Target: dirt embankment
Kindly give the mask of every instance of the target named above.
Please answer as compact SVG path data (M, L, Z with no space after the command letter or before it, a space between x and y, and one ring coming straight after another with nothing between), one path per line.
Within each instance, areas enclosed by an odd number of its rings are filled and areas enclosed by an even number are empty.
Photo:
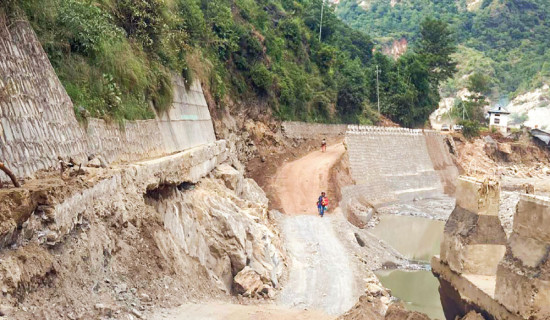
M0 281L2 288L0 303L0 312L10 319L90 319L98 317L120 317L131 314L135 317L149 308L174 306L184 301L201 299L205 296L223 298L222 293L212 281L208 271L193 258L168 252L178 252L174 244L159 236L165 233L161 216L149 207L134 202L133 207L135 215L124 217L114 212L99 212L95 215L86 215L73 231L66 235L62 241L53 245L30 243L25 239L34 235L21 235L23 241L9 249L3 248L0 254ZM72 184L54 180L60 189L42 189L50 197L64 197L65 187Z
M340 158L332 168L330 169L328 190L329 194L333 195L334 203L339 203L342 199L342 193L341 191L342 187L351 185L356 184L351 175L349 161L349 157L346 151Z

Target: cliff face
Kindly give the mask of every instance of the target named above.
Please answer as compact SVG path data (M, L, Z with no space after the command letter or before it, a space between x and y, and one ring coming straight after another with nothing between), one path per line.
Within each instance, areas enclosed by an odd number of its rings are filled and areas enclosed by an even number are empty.
M524 94L518 96L511 101L506 107L507 110L512 113L511 116L513 124L517 126L524 125L532 128L549 129L550 127L550 85L543 85L542 87Z

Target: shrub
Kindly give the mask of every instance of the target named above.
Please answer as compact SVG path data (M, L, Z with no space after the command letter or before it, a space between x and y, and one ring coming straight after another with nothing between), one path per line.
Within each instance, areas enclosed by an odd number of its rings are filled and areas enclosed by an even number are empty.
M103 43L107 41L119 41L123 36L124 32L110 23L111 17L99 8L89 4L73 0L60 1L59 13L57 16L59 25L63 26L63 30L66 31L65 39L69 42L72 51L90 55L97 54L100 50Z
M160 37L166 26L165 18L163 14L164 4L164 0L142 0L138 1L130 0L115 0L115 15L121 27L127 32L128 36L135 38L146 48L150 50L154 50L160 42Z
M261 63L256 63L258 64L253 65L250 71L250 78L252 82L256 88L263 92L267 92L267 91L271 86L273 82L273 77L270 71Z
M479 136L480 134L480 123L476 121L464 120L459 122L459 124L463 126L463 134L466 138L471 139Z

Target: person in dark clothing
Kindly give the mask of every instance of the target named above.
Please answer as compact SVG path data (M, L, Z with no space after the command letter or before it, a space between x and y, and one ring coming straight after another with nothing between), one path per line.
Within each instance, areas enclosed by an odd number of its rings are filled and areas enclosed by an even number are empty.
M327 211L328 201L328 199L325 192L322 192L318 199L317 204L319 214L322 218L324 215L325 211Z

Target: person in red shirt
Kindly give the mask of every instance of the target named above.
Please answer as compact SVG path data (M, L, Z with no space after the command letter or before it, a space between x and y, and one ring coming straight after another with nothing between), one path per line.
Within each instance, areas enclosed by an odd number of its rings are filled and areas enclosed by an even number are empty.
M325 211L327 211L328 204L329 202L325 192L322 192L320 197L318 198L317 205L319 214L322 218L324 215Z

